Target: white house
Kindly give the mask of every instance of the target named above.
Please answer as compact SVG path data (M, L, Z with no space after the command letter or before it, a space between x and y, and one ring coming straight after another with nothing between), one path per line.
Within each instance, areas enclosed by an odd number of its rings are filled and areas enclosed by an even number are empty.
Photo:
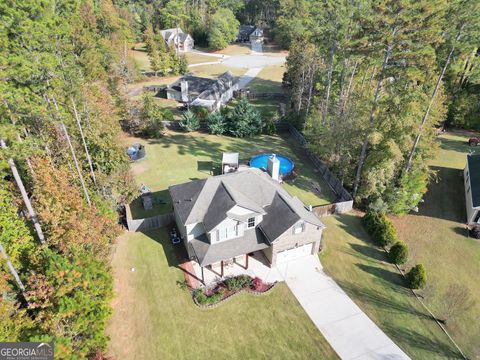
M167 46L173 45L180 52L187 52L193 49L194 45L194 41L192 37L188 34L184 33L180 28L173 28L169 29L161 30L160 33L164 39Z

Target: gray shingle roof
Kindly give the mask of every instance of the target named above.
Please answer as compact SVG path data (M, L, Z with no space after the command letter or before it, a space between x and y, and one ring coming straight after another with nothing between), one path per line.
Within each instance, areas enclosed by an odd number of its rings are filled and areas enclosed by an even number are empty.
M186 183L170 186L169 189L173 202L173 205L180 218L181 221L185 223L187 220L188 216L196 201L200 192L204 185L206 180L205 179L201 180L197 180Z
M210 244L205 234L193 240L190 242L200 266L204 266L219 262L220 261L267 248L269 246L265 241L264 237L260 230L254 229L255 230L246 231L243 237L220 242L212 244Z
M209 232L210 231L226 218L226 213L236 205L236 203L232 197L223 184L220 182L210 204L210 205L203 219L205 231Z
M475 155L471 154L467 156L468 167L470 182L472 201L472 207L476 207L480 206L480 154Z
M297 222L301 218L286 202L278 193L276 193L272 203L265 208L267 214L264 216L262 221L259 226L266 236L271 243Z

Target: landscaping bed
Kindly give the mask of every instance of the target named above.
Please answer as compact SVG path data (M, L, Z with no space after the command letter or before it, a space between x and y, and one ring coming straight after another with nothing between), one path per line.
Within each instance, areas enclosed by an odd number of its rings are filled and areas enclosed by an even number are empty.
M243 292L249 292L255 294L265 294L272 290L276 283L266 283L257 277L253 278L248 275L241 275L229 278L222 281L209 288L200 288L193 291L193 295L192 297L196 305L203 308L213 308L234 296Z

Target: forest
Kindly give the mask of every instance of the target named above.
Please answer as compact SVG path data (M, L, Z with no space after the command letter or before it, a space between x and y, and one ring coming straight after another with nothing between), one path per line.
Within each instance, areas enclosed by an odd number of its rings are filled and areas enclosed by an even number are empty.
M184 59L163 56L167 50L155 48L159 30L178 26L192 35L197 45L214 49L225 47L239 23L264 26L278 44L289 50L283 85L290 96L289 120L306 135L314 152L334 170L354 196L358 206L402 214L417 206L434 175L427 166L436 146L436 133L446 126L480 130L480 59L478 47L480 2L476 0L383 0L379 1L363 0L94 0L5 0L0 3L0 192L0 249L3 259L0 269L0 338L6 341L54 341L57 359L104 358L108 343L105 328L110 315L113 283L109 260L115 239L121 232L117 210L138 195L120 139L123 135L121 124L130 116L125 88L140 76L127 51L134 43L145 40L157 62L156 70L167 73L165 62L176 63L176 73L186 72Z
M277 14L275 32L278 41L290 48L284 83L291 96L291 119L307 136L313 149L340 177L347 189L351 190L358 207L367 206L379 211L402 214L416 208L434 175L427 166L437 146L436 134L446 127L460 127L477 130L480 125L479 98L479 60L478 43L480 26L478 16L480 3L476 0L444 1L316 1L313 7L311 1L281 1Z

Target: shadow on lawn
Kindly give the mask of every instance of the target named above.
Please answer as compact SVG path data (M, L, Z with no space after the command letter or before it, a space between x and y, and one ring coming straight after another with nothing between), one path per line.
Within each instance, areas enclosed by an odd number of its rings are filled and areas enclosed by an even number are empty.
M163 227L163 228L152 230L148 230L141 233L145 234L148 237L162 246L167 260L168 266L177 268L193 277L199 281L202 281L195 274L188 271L182 264L183 264L189 261L187 252L184 246L180 243L175 245L170 242L169 233L171 227Z
M387 260L384 252L372 246L363 245L351 243L349 243L349 246L354 250L359 253L368 258L371 258L382 262Z
M407 304L400 302L395 298L388 297L382 292L376 291L371 288L357 285L351 282L341 281L335 280L347 294L355 299L359 299L362 302L381 309L382 311L395 312L406 314L410 314L424 319L433 320L429 314L419 311ZM412 297L411 293L404 287L401 292L403 296Z
M140 219L168 213L172 211L172 201L168 189L152 192L153 200L153 208L150 210L144 210L141 196L139 196L130 203L130 208L133 219Z
M406 288L404 278L397 272L390 271L380 267L376 267L357 263L356 266L362 270L379 278L395 285Z
M428 190L424 196L424 202L419 204L419 212L411 214L448 220L460 223L464 223L466 219L465 199L462 170L450 168L438 167L431 167L436 173L436 181L431 182Z
M475 148L471 148L466 140L465 141L461 141L456 139L450 139L442 137L441 139L440 146L441 149L449 151L454 151L463 153L467 154L469 150L475 150Z
M455 359L464 359L459 352L454 349L452 345L446 341L442 342L424 335L410 328L405 328L394 326L390 324L386 324L385 326L390 335L394 340L402 343L406 343L413 347L431 352L433 357L435 355L442 358Z

